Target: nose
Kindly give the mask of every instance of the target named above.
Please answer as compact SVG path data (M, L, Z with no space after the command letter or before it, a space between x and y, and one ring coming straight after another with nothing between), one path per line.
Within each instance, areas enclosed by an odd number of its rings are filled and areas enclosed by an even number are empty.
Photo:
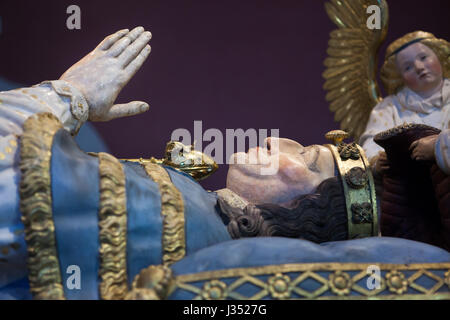
M416 60L414 65L415 67L416 72L419 73L424 70L424 63L422 61L418 60Z
M271 146L273 137L268 137L264 139L264 145L269 151L271 148Z
M280 147L280 144L283 144L285 141L290 139L286 139L277 137L268 137L263 141L265 142L264 144L267 149L270 150L276 149Z
M297 142L293 140L284 138L273 137L269 137L265 139L265 143L268 149L272 152L276 152L277 150L281 152L298 152L299 150L303 150L304 146Z

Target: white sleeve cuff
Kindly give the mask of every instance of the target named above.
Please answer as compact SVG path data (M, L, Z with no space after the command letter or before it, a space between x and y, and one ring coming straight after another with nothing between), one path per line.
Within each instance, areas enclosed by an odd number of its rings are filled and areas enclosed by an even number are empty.
M89 108L88 104L86 100L80 91L72 85L65 81L61 80L56 80L52 81L44 81L36 86L43 86L50 85L57 94L63 98L67 98L70 102L70 111L73 118L72 121L74 135L78 132L84 122L88 121L89 112Z

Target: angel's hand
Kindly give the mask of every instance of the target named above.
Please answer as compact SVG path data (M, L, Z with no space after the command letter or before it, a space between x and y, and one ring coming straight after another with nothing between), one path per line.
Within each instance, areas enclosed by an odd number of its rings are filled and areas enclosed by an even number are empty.
M68 82L80 90L89 104L89 120L94 121L106 121L121 117L134 115L147 111L149 107L147 103L139 101L135 101L125 104L114 105L114 102L122 89L140 68L148 56L151 49L148 43L151 38L151 33L147 31L142 27L138 27L130 31L127 29L121 30L107 37L90 53L64 73L60 79Z
M435 155L434 150L438 135L432 135L420 139L415 141L411 144L409 149L411 152L411 158L418 161L428 161L435 160Z
M376 157L374 169L377 174L382 175L388 171L390 167L390 163L387 157L387 155L384 151L380 151Z

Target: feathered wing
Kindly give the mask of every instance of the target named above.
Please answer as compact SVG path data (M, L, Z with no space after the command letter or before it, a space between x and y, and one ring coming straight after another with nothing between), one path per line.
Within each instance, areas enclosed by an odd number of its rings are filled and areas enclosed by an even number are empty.
M339 27L331 32L327 52L328 56L324 62L326 69L323 75L326 81L323 88L327 91L326 99L330 104L330 110L335 113L335 121L340 122L340 127L356 139L360 137L366 127L370 113L374 106L382 100L378 84L376 78L378 61L377 57L379 49L385 38L388 26L388 7L385 0L332 0L325 3L326 11L331 20ZM367 8L372 5L377 5L381 10L381 28L370 30L367 25L367 20L372 14L367 13Z

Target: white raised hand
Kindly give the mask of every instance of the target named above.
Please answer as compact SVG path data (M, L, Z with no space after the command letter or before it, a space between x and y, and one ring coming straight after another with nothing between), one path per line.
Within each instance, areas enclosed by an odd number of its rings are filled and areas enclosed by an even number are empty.
M89 120L94 121L106 121L121 117L135 115L147 111L149 107L147 103L140 101L135 101L124 104L113 104L122 89L140 68L150 53L151 48L148 44L151 38L151 33L147 31L142 27L137 27L130 31L127 29L121 30L107 37L90 53L70 68L62 75L60 79L68 82L81 91L89 105Z

